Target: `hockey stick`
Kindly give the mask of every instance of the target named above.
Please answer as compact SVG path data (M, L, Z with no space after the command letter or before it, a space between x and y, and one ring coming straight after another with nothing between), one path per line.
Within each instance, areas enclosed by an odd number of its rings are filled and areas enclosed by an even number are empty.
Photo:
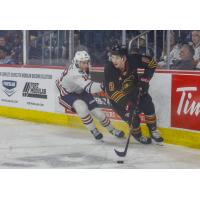
M124 151L122 151L122 152L115 149L114 150L116 154L120 157L125 157L127 153L129 144L130 143L130 139L131 135L132 135L130 130L129 129L129 133L126 144ZM133 117L135 117L136 114L137 116L137 110L139 105L141 93L139 88L139 93L138 93L136 105L135 109L133 109L133 111L130 116L128 124L130 128L131 124Z

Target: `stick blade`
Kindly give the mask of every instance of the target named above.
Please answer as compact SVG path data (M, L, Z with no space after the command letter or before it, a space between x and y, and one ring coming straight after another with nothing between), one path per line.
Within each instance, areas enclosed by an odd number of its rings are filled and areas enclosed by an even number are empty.
M125 157L126 155L126 151L121 152L116 150L117 149L114 149L115 153L120 157Z
M120 157L125 157L127 153L128 148L130 140L131 133L129 131L129 134L126 144L125 148L123 152L117 151L115 148L114 150L116 154Z

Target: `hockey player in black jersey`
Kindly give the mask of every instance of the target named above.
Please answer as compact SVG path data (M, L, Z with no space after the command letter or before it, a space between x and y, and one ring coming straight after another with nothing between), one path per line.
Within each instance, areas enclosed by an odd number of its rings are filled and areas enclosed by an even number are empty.
M104 79L105 89L106 93L114 109L120 116L124 121L128 122L130 114L136 107L136 101L140 90L140 95L137 114L131 119L131 132L134 138L141 143L146 144L150 144L153 140L158 143L163 142L163 138L162 138L157 130L155 108L150 95L148 92L149 86L149 82L153 76L155 70L157 65L153 58L146 56L138 54L128 54L126 46L114 45L111 51L111 56L110 60L106 65L104 71L105 81ZM143 112L145 116L145 121L149 130L150 137L146 137L142 135L140 124L140 120L139 113ZM138 72L138 68L143 68L144 72L140 75Z

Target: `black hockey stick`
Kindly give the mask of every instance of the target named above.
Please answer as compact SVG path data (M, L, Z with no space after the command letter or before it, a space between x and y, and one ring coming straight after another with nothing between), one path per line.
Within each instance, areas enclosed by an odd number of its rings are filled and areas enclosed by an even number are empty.
M122 151L122 152L115 149L114 150L116 154L120 157L125 157L127 153L129 144L130 142L130 138L132 134L131 135L131 130L129 130L129 133L126 144L124 151ZM137 100L135 108L131 114L129 118L129 121L128 124L130 128L131 124L133 117L135 117L136 114L137 116L137 112L139 104L141 93L139 88L139 94L138 92Z
M116 154L120 157L125 157L127 153L128 148L130 141L131 131L129 131L129 133L128 137L124 151L122 151L122 152L115 149L114 150Z

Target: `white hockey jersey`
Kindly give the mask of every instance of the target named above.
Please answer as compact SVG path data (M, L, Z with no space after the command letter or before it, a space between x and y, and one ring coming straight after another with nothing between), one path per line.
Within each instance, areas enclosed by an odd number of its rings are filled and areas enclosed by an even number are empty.
M88 75L87 74L87 73L80 71L80 69L74 64L72 64L62 72L60 79L59 78L56 82L56 84L60 91L62 96L63 96L69 93L75 93L79 94L85 91L92 94L93 93L98 93L102 91L100 83L94 82L90 80Z

